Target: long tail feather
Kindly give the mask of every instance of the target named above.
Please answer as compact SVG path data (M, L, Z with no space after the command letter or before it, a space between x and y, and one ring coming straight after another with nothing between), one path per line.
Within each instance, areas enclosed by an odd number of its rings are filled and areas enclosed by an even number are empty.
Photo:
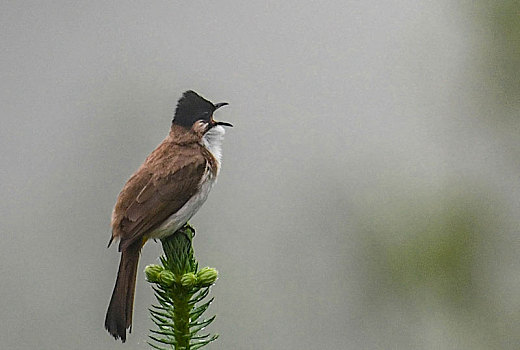
M139 243L134 243L126 248L122 253L116 282L106 315L105 323L105 327L108 331L116 340L120 338L123 343L126 341L126 329L130 328L130 333L131 331L133 307L137 270L141 246Z

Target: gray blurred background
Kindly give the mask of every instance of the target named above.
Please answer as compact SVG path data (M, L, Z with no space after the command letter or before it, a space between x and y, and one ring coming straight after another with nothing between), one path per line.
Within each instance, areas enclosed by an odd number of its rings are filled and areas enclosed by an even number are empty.
M516 1L345 1L313 2L289 1L244 2L232 1L55 2L3 1L0 6L1 45L0 212L0 349L146 349L148 330L152 325L147 310L154 296L142 273L145 265L156 262L161 252L159 243L145 246L139 270L133 332L124 346L113 340L103 328L104 316L115 278L119 256L115 247L107 249L110 214L121 186L167 133L176 102L184 90L193 89L214 102L230 101L215 117L236 124L226 135L222 174L207 203L191 221L197 230L194 249L201 264L216 267L221 275L212 293L217 299L207 313L219 315L209 330L222 334L210 349L520 349L519 173L520 169L520 4Z

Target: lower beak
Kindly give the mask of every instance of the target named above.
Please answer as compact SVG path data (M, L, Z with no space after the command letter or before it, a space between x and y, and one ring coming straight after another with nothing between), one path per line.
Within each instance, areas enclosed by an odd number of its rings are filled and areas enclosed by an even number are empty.
M230 123L226 122L222 122L218 121L220 122L215 121L215 125L219 125L232 127L234 126Z

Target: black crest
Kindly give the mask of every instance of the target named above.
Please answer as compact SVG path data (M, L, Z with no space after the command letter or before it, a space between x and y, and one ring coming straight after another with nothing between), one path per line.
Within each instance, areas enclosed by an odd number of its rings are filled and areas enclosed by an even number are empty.
M183 96L179 100L175 112L173 123L184 127L191 128L194 123L199 120L204 120L205 122L209 122L212 115L216 108L216 106L193 91L190 90L183 93Z

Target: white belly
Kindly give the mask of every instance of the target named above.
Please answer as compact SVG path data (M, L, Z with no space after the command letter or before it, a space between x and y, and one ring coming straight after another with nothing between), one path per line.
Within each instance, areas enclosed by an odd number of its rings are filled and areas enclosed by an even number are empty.
M163 238L172 234L186 223L200 208L206 200L210 191L216 180L216 176L209 176L209 178L204 182L202 184L199 192L198 192L186 202L184 206L165 220L161 225L150 234L150 238Z
M203 145L210 151L217 161L217 174L212 174L209 169L208 169L201 182L200 189L194 196L190 198L183 207L169 217L156 229L150 233L150 238L163 238L172 234L186 223L200 208L206 200L211 189L216 181L217 176L220 168L221 154L221 145L225 131L222 126L216 126L206 133L202 140Z

